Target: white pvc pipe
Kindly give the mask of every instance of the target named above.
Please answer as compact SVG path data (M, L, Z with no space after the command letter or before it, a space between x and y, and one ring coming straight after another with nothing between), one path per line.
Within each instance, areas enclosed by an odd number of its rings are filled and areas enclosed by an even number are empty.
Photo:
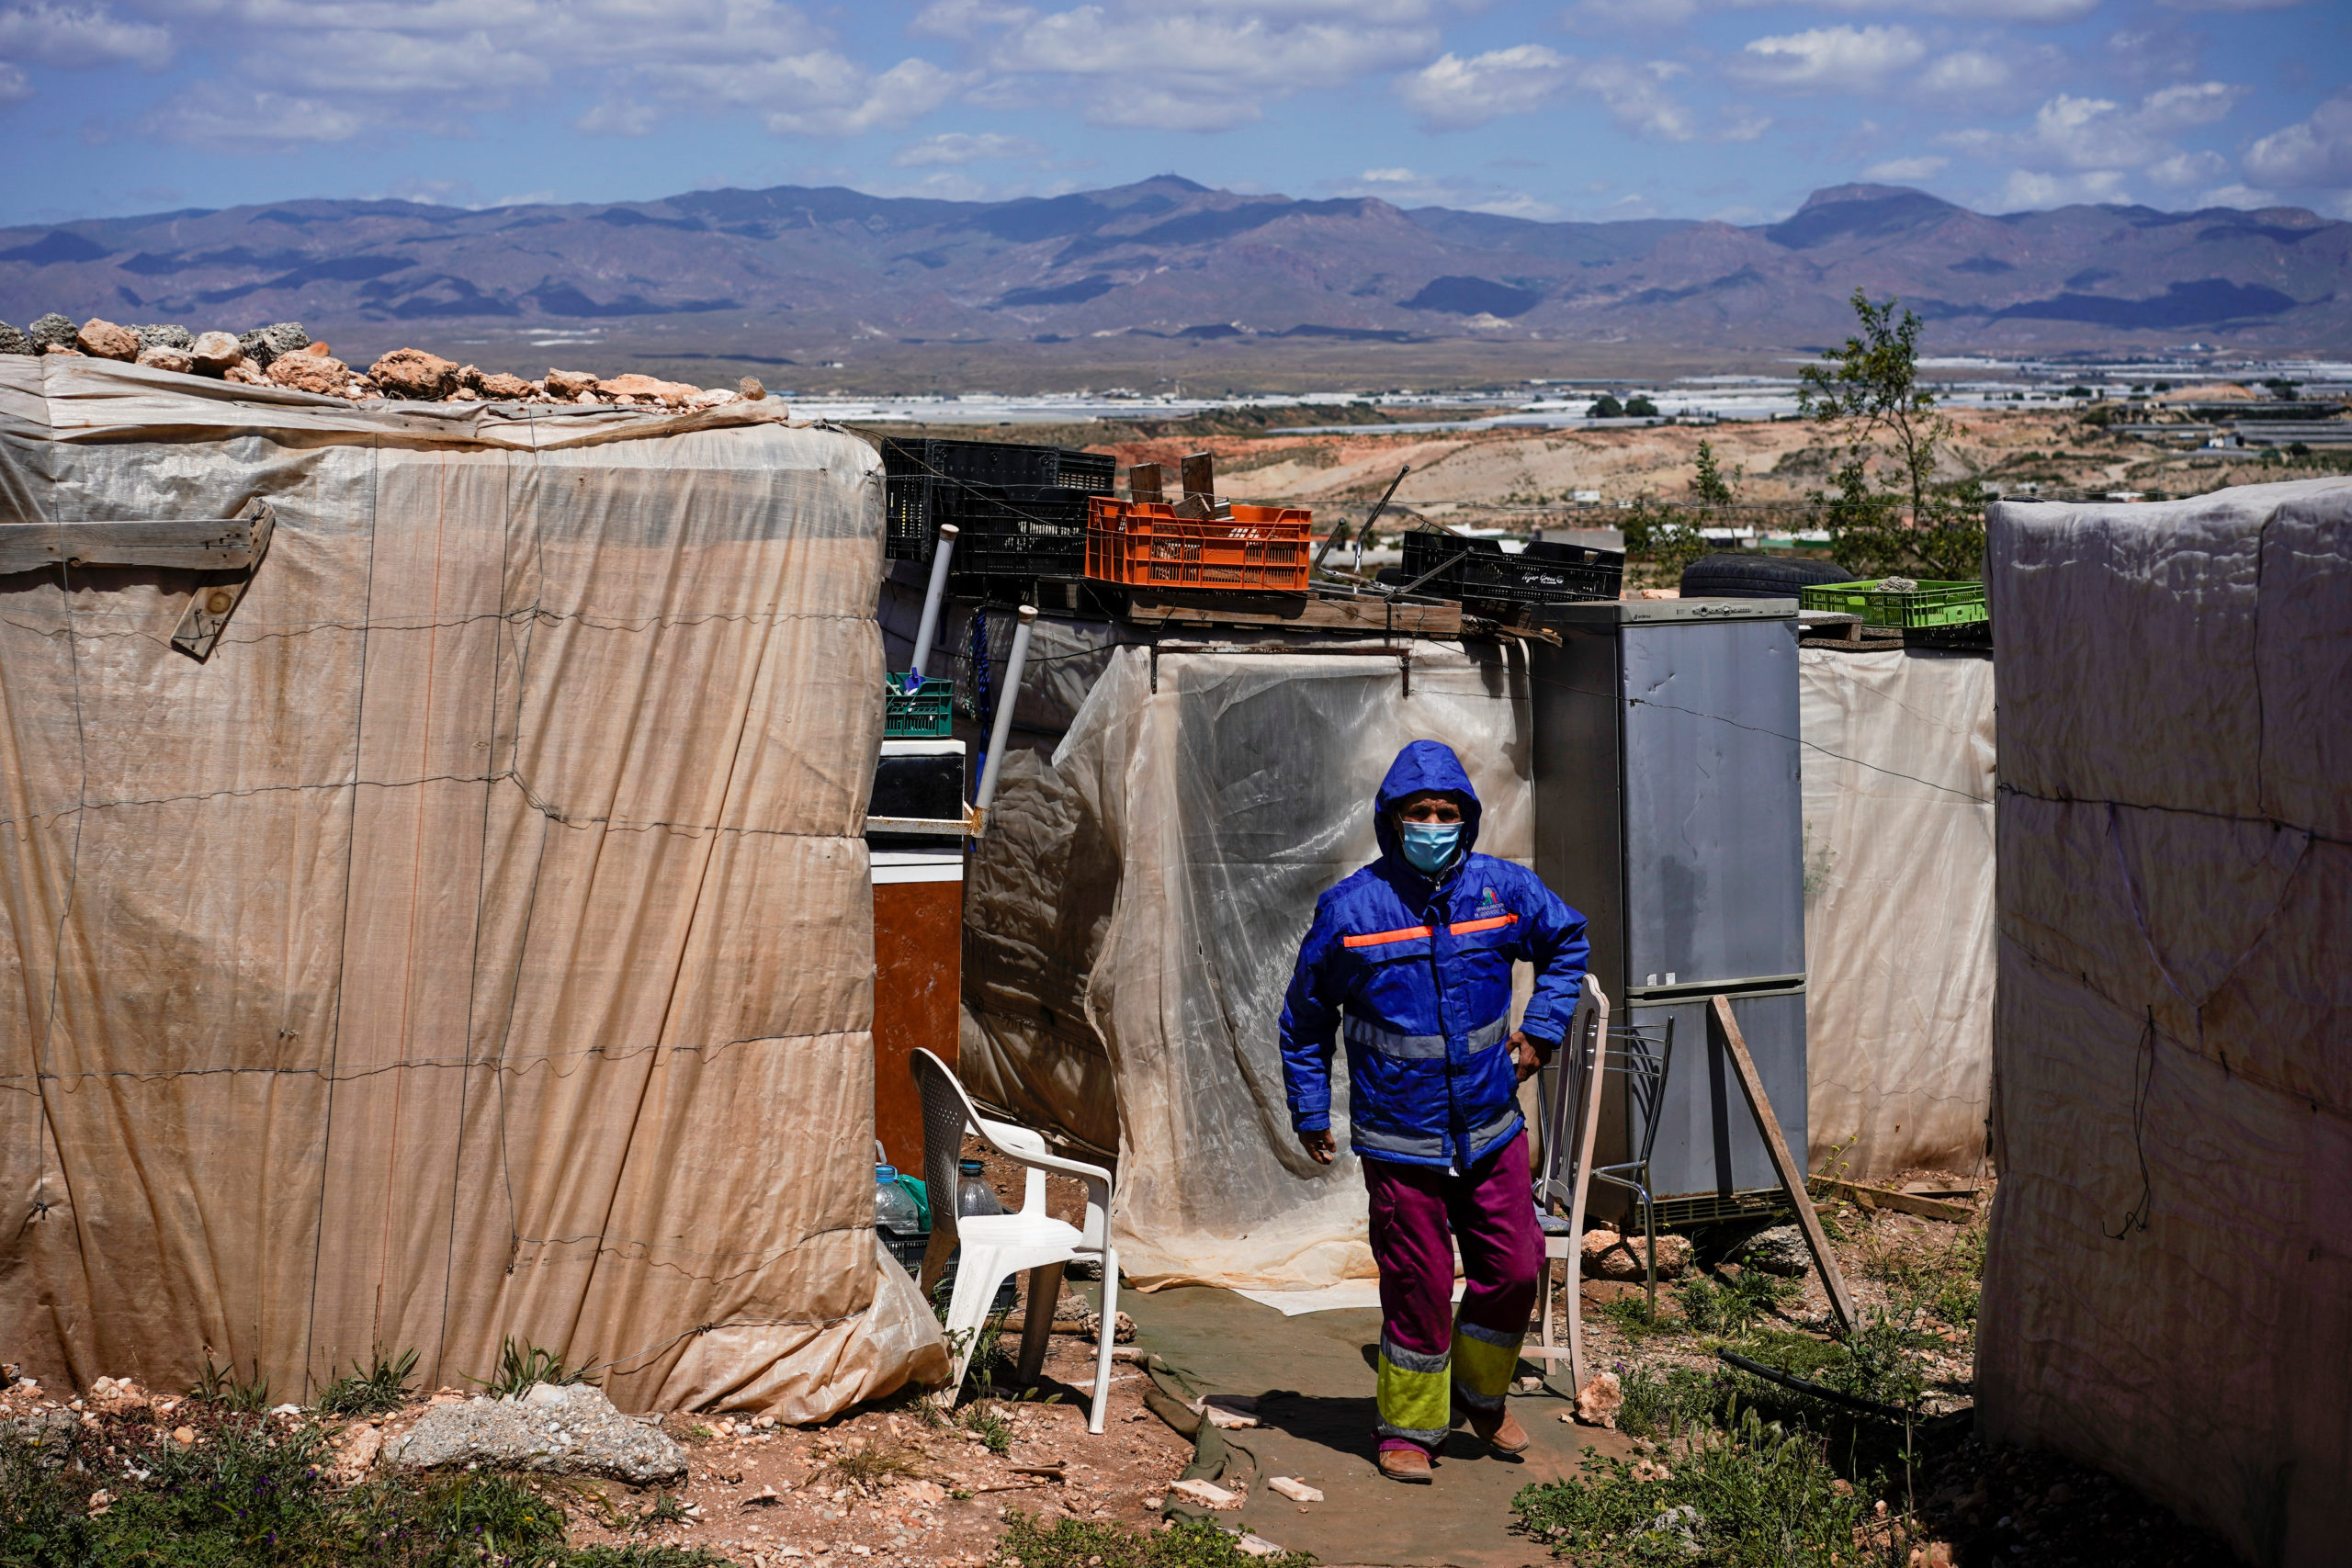
M943 525L940 530L925 601L914 646L910 671L919 680L924 674L926 662L933 645L948 580L951 558L958 531L954 525Z
M1033 604L1021 607L997 706L994 724L975 807L980 820L975 828L984 828L985 815L992 801L1018 698L1021 680L1037 610Z

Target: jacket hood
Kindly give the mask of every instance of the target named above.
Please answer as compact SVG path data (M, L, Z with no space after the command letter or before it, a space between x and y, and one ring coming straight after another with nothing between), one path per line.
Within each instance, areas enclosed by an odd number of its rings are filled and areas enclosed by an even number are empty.
M1375 796L1375 834L1384 856L1404 866L1391 816L1406 798L1427 790L1452 795L1460 804L1465 823L1456 866L1468 857L1477 839L1482 808L1469 778L1453 750L1441 742L1427 739L1412 741L1400 750L1384 779Z

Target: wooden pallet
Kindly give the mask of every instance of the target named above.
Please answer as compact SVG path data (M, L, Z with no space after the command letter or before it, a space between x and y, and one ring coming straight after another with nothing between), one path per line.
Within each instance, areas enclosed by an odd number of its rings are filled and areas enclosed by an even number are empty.
M1177 626L1227 626L1348 632L1450 640L1462 636L1464 618L1460 605L1453 604L1395 604L1363 597L1190 592L1177 592L1131 587L1127 592L1125 619L1141 625Z

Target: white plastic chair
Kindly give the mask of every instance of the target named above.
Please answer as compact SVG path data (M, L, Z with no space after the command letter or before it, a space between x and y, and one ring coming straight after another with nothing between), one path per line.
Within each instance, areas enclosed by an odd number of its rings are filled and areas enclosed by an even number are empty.
M932 1231L922 1270L921 1288L928 1298L952 1248L961 1243L961 1260L950 1301L945 1328L955 1355L950 1388L959 1387L1001 1282L1015 1272L1029 1271L1029 1303L1020 1362L1021 1376L1034 1380L1042 1363L1065 1264L1077 1258L1100 1258L1099 1337L1089 1432L1104 1431L1116 1321L1117 1257L1108 1238L1113 1177L1098 1167L1049 1155L1043 1135L1033 1130L983 1117L945 1063L928 1050L915 1049L909 1061L923 1106L924 1178L932 1203ZM967 1127L997 1152L1027 1167L1023 1202L1019 1213L958 1218L956 1213L958 1162ZM1045 1179L1047 1170L1076 1178L1087 1187L1086 1223L1082 1230L1046 1213Z

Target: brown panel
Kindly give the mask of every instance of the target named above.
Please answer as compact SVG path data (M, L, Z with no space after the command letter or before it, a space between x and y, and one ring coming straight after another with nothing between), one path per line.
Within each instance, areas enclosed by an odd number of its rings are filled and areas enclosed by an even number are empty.
M922 1165L922 1106L907 1065L911 1049L928 1048L953 1067L957 1064L963 882L884 883L874 887L876 969L873 1041L875 1055L875 1125L891 1164L918 1174Z

